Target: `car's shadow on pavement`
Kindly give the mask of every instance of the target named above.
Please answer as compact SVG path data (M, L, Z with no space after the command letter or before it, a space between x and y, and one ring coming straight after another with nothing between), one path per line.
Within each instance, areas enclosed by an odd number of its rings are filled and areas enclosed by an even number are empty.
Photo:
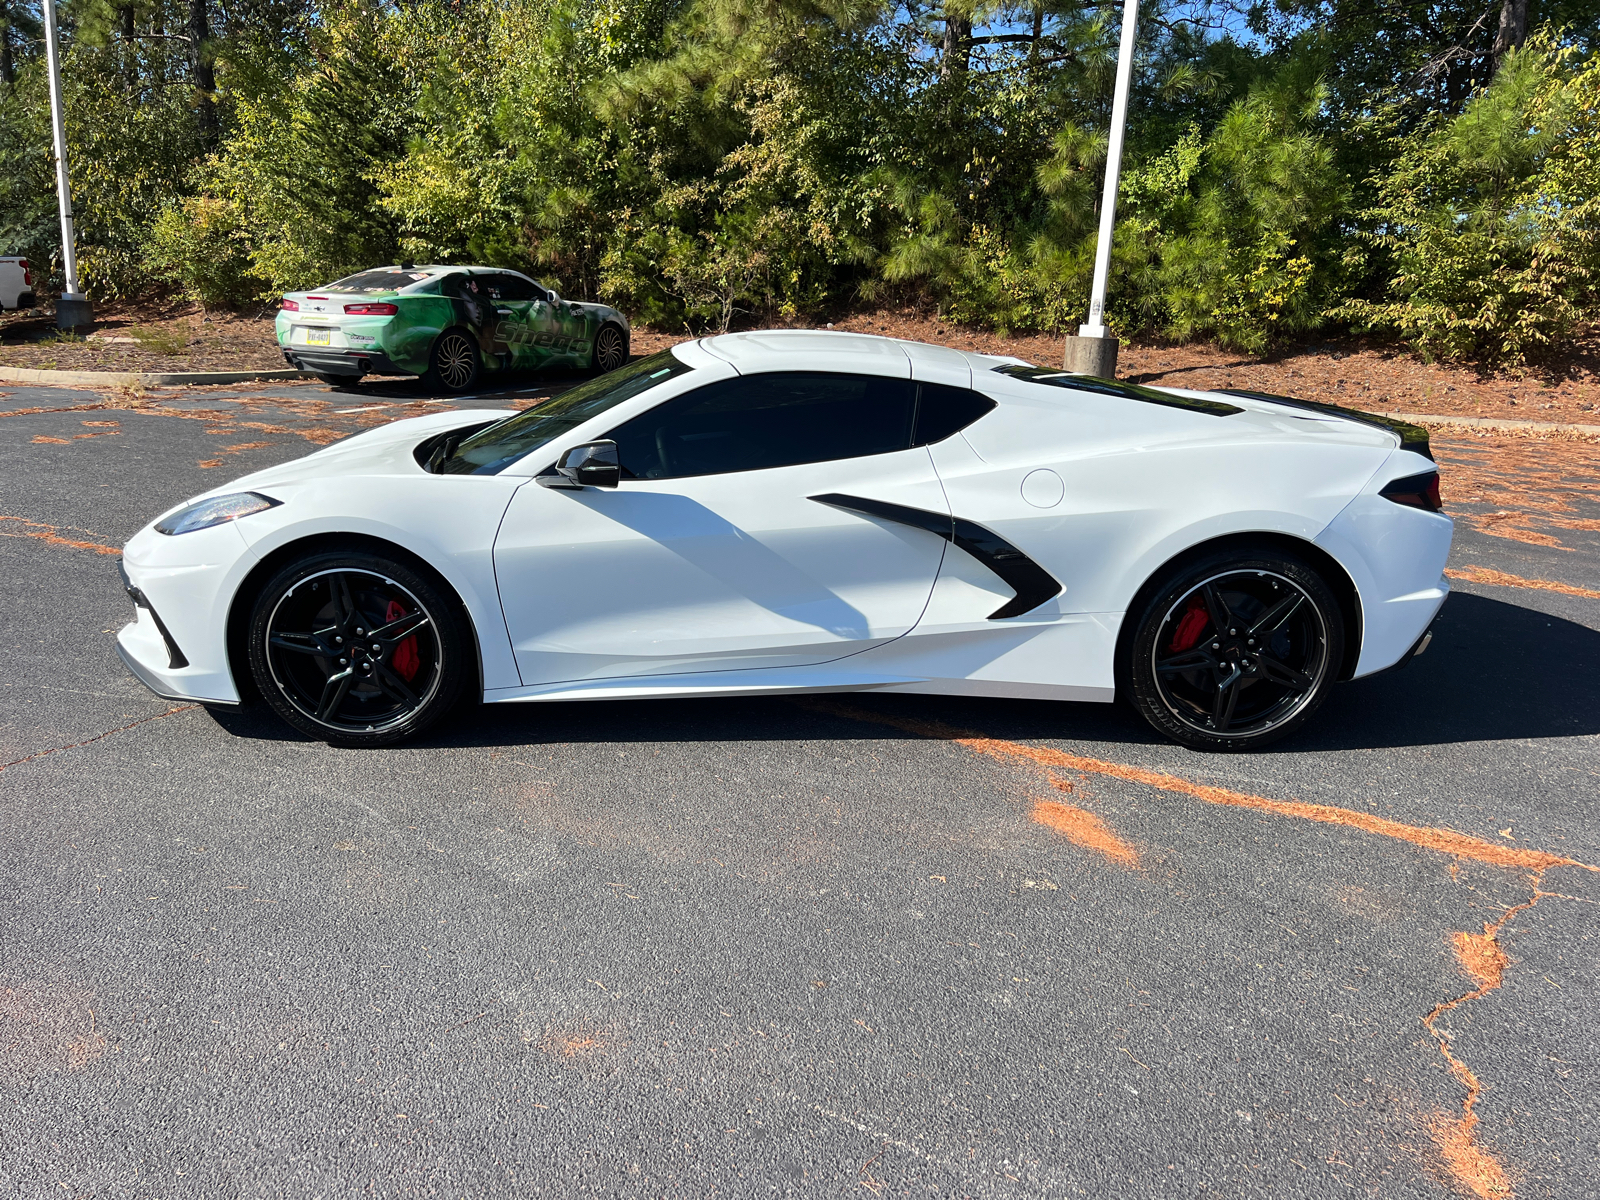
M1434 640L1426 654L1405 668L1339 686L1303 731L1271 747L1273 752L1300 753L1587 735L1600 732L1600 633L1573 622L1489 598L1457 592L1434 624ZM410 749L514 746L571 742L615 743L905 738L904 727L844 715L851 709L1009 740L1060 739L1119 744L1159 744L1162 740L1125 705L856 693L837 695L657 701L569 702L473 706L404 747ZM218 725L233 735L257 740L304 740L260 705L235 712L214 712Z

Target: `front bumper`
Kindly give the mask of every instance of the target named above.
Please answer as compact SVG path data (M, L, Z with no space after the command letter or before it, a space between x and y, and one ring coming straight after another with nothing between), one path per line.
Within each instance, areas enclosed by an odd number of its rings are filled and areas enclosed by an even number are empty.
M225 639L230 599L255 559L235 525L231 522L171 539L146 528L130 540L119 566L124 587L135 607L135 619L117 633L118 652L134 676L161 697L224 706L239 705L241 697L233 678Z
M368 374L389 375L407 375L414 374L393 362L386 353L376 350L293 346L281 348L285 360L294 368L316 374L348 375L356 379Z

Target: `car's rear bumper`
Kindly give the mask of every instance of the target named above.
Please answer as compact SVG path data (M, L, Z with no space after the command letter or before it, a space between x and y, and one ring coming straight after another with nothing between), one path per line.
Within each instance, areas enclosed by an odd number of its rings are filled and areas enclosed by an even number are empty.
M409 375L415 373L398 365L382 351L298 346L281 347L285 360L297 369L319 374L347 375L358 378L367 374L390 375Z
M1361 647L1352 677L1363 677L1394 666L1413 657L1451 589L1443 574L1451 543L1453 524L1448 517L1397 504L1373 493L1358 497L1314 541L1343 565L1358 589L1361 611Z

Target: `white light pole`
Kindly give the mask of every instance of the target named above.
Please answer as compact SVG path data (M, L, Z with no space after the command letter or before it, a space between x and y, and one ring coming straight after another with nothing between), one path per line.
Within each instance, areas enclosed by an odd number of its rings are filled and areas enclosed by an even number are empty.
M91 325L93 321L92 306L80 291L78 283L72 208L66 152L55 0L42 0L46 36L49 91L51 104L58 199L62 237L63 267L65 289L57 304L57 323L59 328L68 329Z
M1135 48L1138 0L1125 0L1108 144L1108 152L1088 321L1079 327L1077 338L1067 338L1066 369L1106 377L1114 377L1119 339L1107 334L1103 316L1115 222L1118 186Z

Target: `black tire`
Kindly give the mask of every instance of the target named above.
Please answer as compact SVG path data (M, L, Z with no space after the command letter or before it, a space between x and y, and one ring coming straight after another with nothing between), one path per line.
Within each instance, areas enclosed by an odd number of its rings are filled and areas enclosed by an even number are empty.
M1139 614L1125 665L1132 703L1150 724L1165 736L1197 750L1229 752L1252 750L1289 735L1313 715L1336 680L1344 654L1344 621L1333 591L1313 566L1289 553L1265 548L1217 554L1182 566L1161 581Z
M607 322L596 333L592 348L590 368L597 373L608 373L626 364L629 359L629 340L623 329L616 324Z
M249 627L249 663L254 684L276 713L300 731L338 746L367 747L389 745L411 737L446 715L458 702L473 673L471 633L457 603L437 582L405 563L374 554L354 550L313 553L279 571L256 596Z
M436 339L430 355L430 366L424 380L430 389L450 394L459 394L470 390L477 384L481 371L481 359L476 341L467 333L459 329L448 329Z

